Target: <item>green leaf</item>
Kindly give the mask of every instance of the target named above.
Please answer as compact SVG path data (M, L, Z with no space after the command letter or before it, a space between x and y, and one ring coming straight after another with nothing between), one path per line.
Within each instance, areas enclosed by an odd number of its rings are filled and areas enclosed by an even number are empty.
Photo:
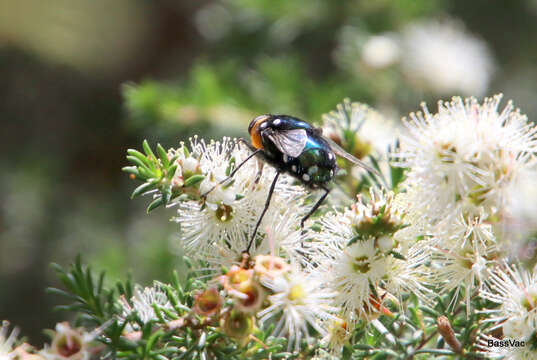
M404 174L405 168L394 167L390 166L390 174L392 189L395 191L399 185L404 179Z
M163 333L164 332L160 329L151 334L151 335L147 341L146 346L145 345L146 352L150 352L156 342Z
M349 241L347 244L347 246L350 246L357 242L357 241L361 239L362 235L360 234L357 235L350 240Z
M126 158L132 163L133 163L139 167L140 168L150 171L149 166L147 165L142 161L138 158L134 156L128 155Z
M156 157L150 147L147 140L144 140L142 144L143 146L144 151L148 157L153 157L151 158L156 159Z
M166 150L162 147L160 143L157 143L157 152L161 161L165 168L168 168L170 163L169 162L168 156Z
M178 166L179 165L175 164L171 166L170 166L167 171L167 175L168 179L172 179L175 174L176 170L177 170Z
M423 305L419 306L419 308L422 312L423 312L435 318L439 317L440 315L439 313L427 306Z
M169 189L165 189L167 190L162 191L162 200L164 204L168 204L171 198L171 191Z
M401 260L406 261L407 259L401 254L393 250L392 250L388 253L391 255L395 258Z
M143 180L147 180L151 178L155 175L152 170L144 167L139 167L138 170L140 175Z
M138 176L139 174L138 168L135 166L126 166L122 168L122 171L133 174Z
M156 198L155 200L151 202L147 208L146 212L148 213L152 211L160 206L164 204L164 200L161 195L161 197Z
M206 176L197 174L198 175L193 175L186 179L184 185L185 187L189 187L194 186L202 182L205 178L205 177Z
M438 355L454 355L456 354L452 351L447 349L422 349L415 351L415 354L424 353L426 353Z
M131 195L131 199L132 199L143 194L148 191L154 188L155 187L154 184L150 183L143 183L135 189Z
M148 167L151 167L151 163L147 156L137 150L133 149L128 149L127 152L127 154L134 157L138 159Z
M363 350L370 350L374 349L374 347L370 345L366 344L354 344L353 347L354 349Z

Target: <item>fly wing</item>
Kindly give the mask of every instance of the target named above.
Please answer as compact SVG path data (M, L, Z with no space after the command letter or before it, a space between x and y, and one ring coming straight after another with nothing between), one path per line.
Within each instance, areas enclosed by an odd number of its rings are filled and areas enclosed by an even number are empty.
M342 157L364 169L370 173L376 175L384 184L387 187L386 181L379 171L378 171L357 158L347 152L343 149L336 143L332 140L326 137L322 138L327 141L335 154Z
M274 144L282 153L287 155L291 157L298 157L303 151L305 147L307 140L307 133L305 129L281 130L276 130L268 129L267 134L269 138Z

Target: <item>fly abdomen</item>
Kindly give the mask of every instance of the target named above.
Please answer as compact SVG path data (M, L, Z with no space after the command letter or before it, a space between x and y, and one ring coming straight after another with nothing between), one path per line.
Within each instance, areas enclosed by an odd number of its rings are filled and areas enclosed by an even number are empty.
M311 185L320 185L329 182L333 177L336 169L335 162L331 162L328 154L324 149L318 148L306 150L296 158L284 158L285 170L290 173L302 182Z

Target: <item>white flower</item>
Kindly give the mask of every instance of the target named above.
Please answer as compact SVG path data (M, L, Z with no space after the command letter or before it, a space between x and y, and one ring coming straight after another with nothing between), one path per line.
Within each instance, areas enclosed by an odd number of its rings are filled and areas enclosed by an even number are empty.
M120 305L122 308L122 313L121 317L123 321L129 316L136 313L140 320L144 323L158 319L157 315L154 308L155 304L160 309L175 311L168 299L167 295L164 289L165 284L155 281L153 286L144 288L139 285L135 285L133 295L128 302L124 297L120 298ZM138 330L138 325L132 321L126 327L128 331Z
M460 211L457 218L447 217L445 221L439 223L436 228L436 234L429 239L429 243L432 262L431 280L439 287L443 293L456 289L450 305L456 305L461 291L464 287L466 305L469 312L470 301L476 289L481 289L488 276L487 270L496 264L495 259L501 255L492 226L489 222L483 221L485 215L464 217Z
M428 279L431 273L425 268L424 264L430 260L430 254L422 244L417 243L405 251L403 247L396 248L399 253L404 254L404 259L398 258L392 255L387 257L388 269L387 276L383 281L383 288L390 294L394 295L398 299L400 306L402 303L402 295L412 293L419 297L423 302L428 303L431 297L431 292L428 287L431 283Z
M451 300L450 306L456 306L461 291L464 286L466 298L465 299L468 311L470 305L471 297L475 295L474 290L481 287L484 279L489 261L485 258L473 252L471 248L468 247L464 248L456 248L452 250L437 249L432 254L433 267L432 278L436 284L441 288L442 294L456 288L455 294Z
M14 328L9 334L9 321L2 321L2 325L0 329L0 360L9 360L14 359L15 355L12 353L13 347L16 341L19 332L18 328Z
M86 360L90 359L91 353L90 349L91 343L95 339L95 334L86 332L81 329L74 329L66 322L56 324L55 335L50 346L46 345L40 353L42 356L49 360Z
M332 254L339 254L344 247L351 241L373 239L375 248L383 252L387 252L393 249L397 244L393 241L392 237L399 229L404 228L402 218L404 215L404 208L395 205L393 192L386 193L377 191L372 188L369 195L370 199L369 201L364 200L362 196L358 196L358 201L352 204L350 208L346 209L342 212L332 212L322 217L319 221L323 231L312 235L312 240L319 253ZM392 239L391 244L389 239Z
M263 324L276 319L276 326L273 333L275 337L288 337L288 349L294 346L294 350L298 352L301 341L304 337L310 342L309 325L322 336L326 335L325 321L336 317L331 315L339 309L330 305L334 293L319 286L317 279L300 271L295 268L290 274L272 279L264 277L262 283L274 293L268 299L271 305L257 314Z
M403 227L402 219L404 215L393 200L393 193L383 194L372 191L370 202L365 203L361 200L342 213L332 213L324 216L320 221L322 228L321 232L313 236L319 252L312 256L311 263L317 265L310 271L318 273L324 285L337 293L333 304L342 307L342 318L351 324L360 319L370 319L388 311L381 305L385 296L401 299L403 294L413 292L424 299L429 292L425 285L427 272L423 266L430 256L424 247L413 238L409 239L395 234Z
M238 254L240 263L240 255L245 250L251 235L264 207L270 186L276 173L270 166L264 166L262 176L255 182L261 168L254 158L242 166L230 180L222 184L218 183L227 178L230 170L241 162L251 153L228 138L224 138L222 142L211 142L207 144L202 140L192 139L191 151L199 160L201 171L205 178L200 185L200 195L212 189L207 195L206 201L197 200L177 201L178 214L174 219L181 226L179 248L184 247L189 254L198 259L215 259L226 253L233 257ZM280 175L267 213L257 233L263 235L266 224L289 208L288 203L301 203L301 198L305 193L302 188L291 185L292 179L286 175Z
M465 95L475 95L480 96L486 92L493 72L493 61L488 48L485 42L466 32L461 23L454 21L447 21L441 22L433 20L426 22L411 24L402 31L401 38L401 48L402 70L407 77L418 86L443 94L459 92Z
M530 169L520 173L517 180L512 183L506 193L507 205L502 214L501 220L495 229L499 237L503 239L504 243L509 244L509 253L513 256L518 257L521 261L530 260L535 256L535 248L536 244L531 241L531 235L537 233L537 171Z
M378 155L385 155L388 145L393 143L397 135L397 128L395 123L385 118L378 112L367 105L356 102L352 102L347 98L340 104L338 104L336 110L323 115L323 134L327 137L342 145L346 149L353 155L359 158L365 157L371 154Z
M409 220L422 217L426 224L419 227L423 232L432 255L432 279L438 283L444 292L456 289L452 304L456 303L461 289L465 287L467 307L474 291L481 288L488 275L487 269L495 265L495 259L501 258L504 244L500 243L497 233L508 210L509 201L508 193L521 174L535 163L533 154L537 149L537 129L528 123L527 118L514 109L510 101L502 111L498 109L501 96L484 99L483 105L473 98L463 100L457 96L449 103L439 103L438 114L433 114L423 105L423 113L412 114L405 122L409 132L402 137L400 153L396 154L400 159L399 165L409 168L402 186L407 193L399 198L407 208L410 215Z
M409 168L404 186L416 196L410 203L420 211L428 214L432 221L443 219L461 205L465 214L479 214L482 207L489 216L505 206L505 194L508 187L523 169L534 164L534 154L537 150L537 128L529 124L527 118L514 108L510 101L503 110L498 110L501 94L484 100L483 104L479 104L475 98L462 99L455 96L451 102L439 103L437 113L432 115L424 104L422 113L410 113L410 120L404 120L409 134L402 136L401 151L396 155L401 159L399 165Z
M393 34L372 35L365 43L362 49L362 60L369 66L373 68L385 68L399 61L401 53L400 45L399 43Z
M537 351L533 347L537 330L537 272L525 270L518 266L504 264L488 271L490 275L487 281L488 286L478 295L499 305L500 307L481 311L489 316L485 321L494 324L488 331L502 327L503 339L498 339L486 334L482 335L478 346L487 357L491 358L519 360L531 360L537 358ZM489 341L524 341L525 346L489 346Z
M357 319L369 319L373 314L378 312L377 305L381 299L375 299L369 284L377 285L387 273L388 265L386 257L382 256L377 256L373 238L369 240L360 241L342 250L339 255L318 270L326 275L325 280L327 285L339 293L335 298L334 304L342 308L343 317L350 323L354 323Z
M497 267L489 271L490 276L487 282L488 286L479 295L484 298L500 305L499 309L493 309L485 311L491 317L486 320L496 324L492 329L503 327L505 337L521 335L515 330L522 327L522 325L531 331L525 333L527 337L537 330L537 275L535 271L531 272L516 266L509 266L504 263L502 267ZM512 326L509 321L516 321L512 319L516 319L518 326Z

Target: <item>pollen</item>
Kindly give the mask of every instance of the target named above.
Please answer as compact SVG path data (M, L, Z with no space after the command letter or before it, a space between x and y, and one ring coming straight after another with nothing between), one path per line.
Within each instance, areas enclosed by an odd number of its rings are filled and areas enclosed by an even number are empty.
M294 301L302 299L306 297L306 293L302 285L298 284L295 284L297 285L292 286L288 294L288 296L289 300Z

